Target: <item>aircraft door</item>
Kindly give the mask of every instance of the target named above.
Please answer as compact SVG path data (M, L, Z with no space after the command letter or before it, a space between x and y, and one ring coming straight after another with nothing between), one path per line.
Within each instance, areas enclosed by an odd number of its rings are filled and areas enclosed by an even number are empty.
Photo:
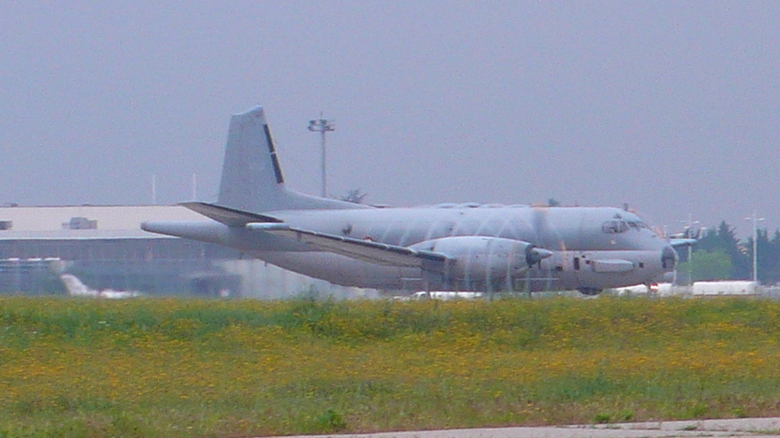
M568 254L569 258L570 268L569 276L570 280L567 285L567 289L575 287L580 284L582 276L582 270L584 266L584 260L582 252L573 252Z

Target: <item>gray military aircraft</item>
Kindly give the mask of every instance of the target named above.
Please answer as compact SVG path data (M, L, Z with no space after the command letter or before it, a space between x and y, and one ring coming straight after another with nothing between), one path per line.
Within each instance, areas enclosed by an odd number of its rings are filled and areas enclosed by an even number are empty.
M144 222L141 227L147 231L224 245L283 268L340 285L388 290L493 292L508 291L578 290L585 294L598 294L602 289L657 282L674 269L678 257L673 246L689 244L690 240L670 241L654 233L641 218L625 209L601 207L535 207L524 205L443 204L429 207L401 208L383 208L306 195L286 188L276 149L262 107L231 117L218 203L187 202L182 205L211 219L197 222Z

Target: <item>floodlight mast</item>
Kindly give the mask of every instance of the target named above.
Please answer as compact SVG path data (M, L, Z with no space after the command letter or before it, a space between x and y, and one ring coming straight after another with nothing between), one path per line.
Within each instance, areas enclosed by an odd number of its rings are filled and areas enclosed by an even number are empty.
M335 120L327 120L323 118L322 111L319 119L310 120L309 123L308 130L312 132L319 132L321 135L321 168L322 182L321 197L327 197L326 163L326 133L335 130L334 124Z
M688 270L688 282L691 293L692 293L693 281L693 274L692 253L693 255L692 246L694 245L688 245L688 256L687 260ZM687 222L683 222L685 225L684 230L684 238L693 238L693 228L701 222L692 220L692 214L689 213Z
M745 220L751 220L753 225L752 236L753 241L752 244L752 262L752 266L753 270L752 275L753 282L758 282L757 275L757 223L766 219L764 218L757 218L757 211L754 211L752 217L745 218Z

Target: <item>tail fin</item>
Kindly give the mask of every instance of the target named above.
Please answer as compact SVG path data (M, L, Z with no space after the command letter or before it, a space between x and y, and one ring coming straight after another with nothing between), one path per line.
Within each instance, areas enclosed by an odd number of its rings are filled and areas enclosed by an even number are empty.
M244 113L233 115L231 119L223 167L218 204L222 206L255 213L282 210L309 209L343 209L368 208L363 205L305 195L286 189L275 146L262 107L258 106Z
M97 296L98 292L89 288L77 277L71 274L63 274L59 276L63 282L70 296Z

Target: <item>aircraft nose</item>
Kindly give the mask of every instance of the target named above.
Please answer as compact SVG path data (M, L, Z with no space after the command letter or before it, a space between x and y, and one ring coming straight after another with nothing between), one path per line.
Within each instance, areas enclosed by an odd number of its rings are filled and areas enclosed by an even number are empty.
M662 266L665 270L670 271L674 269L678 259L677 253L671 245L668 245L663 248L661 255Z
M544 259L552 256L554 254L550 251L542 248L534 247L529 247L526 254L526 261L529 267L539 262Z

